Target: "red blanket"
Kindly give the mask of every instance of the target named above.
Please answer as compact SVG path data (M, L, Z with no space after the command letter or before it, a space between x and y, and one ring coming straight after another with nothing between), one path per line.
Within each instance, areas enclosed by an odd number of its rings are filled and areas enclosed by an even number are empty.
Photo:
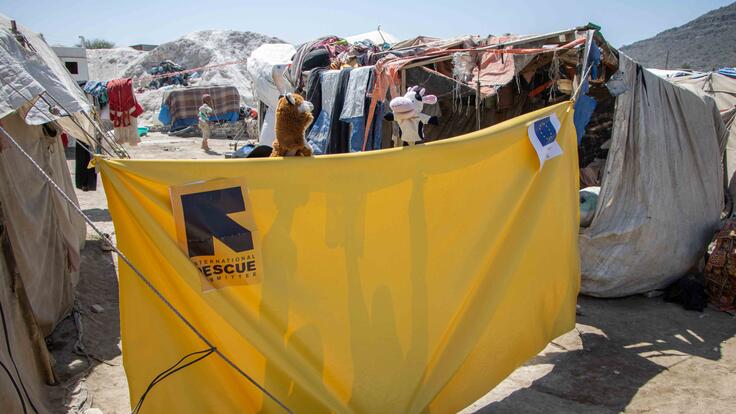
M109 102L110 118L115 128L130 126L130 116L137 117L143 113L143 109L136 99L132 87L132 79L128 78L109 80L107 87Z

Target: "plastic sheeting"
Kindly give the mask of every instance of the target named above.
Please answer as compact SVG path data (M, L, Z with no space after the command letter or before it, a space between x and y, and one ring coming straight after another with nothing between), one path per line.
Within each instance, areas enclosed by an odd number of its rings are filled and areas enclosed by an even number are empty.
M291 44L264 44L253 51L247 61L247 68L248 72L254 81L254 85L256 92L256 97L270 107L275 108L278 103L279 94L281 94L273 80L272 73L273 66L283 64L289 64L296 50Z
M623 73L629 91L617 97L611 146L593 223L580 236L582 292L593 296L612 297L630 295L664 287L687 272L699 259L718 224L724 198L719 137L724 137L723 124L713 99L700 97L650 73L622 54L619 68Z
M53 51L39 35L18 24L18 27L23 36L35 50L26 49L17 40L10 28L10 19L0 14L0 118L5 117L44 92L54 99L48 98L56 107L57 111L51 111L48 104L43 103L32 107L25 117L26 124L37 125L82 111L90 111L90 106L81 90Z
M736 122L734 122L734 113L736 109L736 79L724 75L717 72L695 74L688 76L683 76L667 79L672 83L689 90L700 96L707 96L714 99L726 126L728 135L725 141L726 178L732 202L736 201Z
M266 121L261 128L260 143L266 145L271 145L275 138L274 123L275 125L275 112L281 92L273 79L272 70L275 65L286 65L290 63L292 58L297 51L291 44L264 44L253 51L247 61L247 70L253 81L256 98L269 107L266 114L260 114L261 118Z
M552 339L574 327L579 277L576 137L570 103L563 103L457 138L412 147L310 158L296 157L244 160L168 161L98 159L119 247L163 295L223 353L296 413L451 413L462 409L486 393ZM206 347L122 261L119 268L123 354L133 405L156 376L187 354ZM140 413L284 412L214 354L165 378L149 391ZM231 256L243 230L233 231L233 223L251 230L251 248L260 249L254 269L262 281L250 285L223 287L203 292L203 278L190 260L192 244L205 249L209 238L215 257ZM210 202L203 204L217 219L218 236L205 238L198 230L180 239L187 220L177 222L172 205L180 206L179 187L196 181L195 186L216 185L220 179L239 179L248 189L243 211L202 187ZM529 124L554 112L563 124L557 138L565 153L544 163L543 170L527 135Z

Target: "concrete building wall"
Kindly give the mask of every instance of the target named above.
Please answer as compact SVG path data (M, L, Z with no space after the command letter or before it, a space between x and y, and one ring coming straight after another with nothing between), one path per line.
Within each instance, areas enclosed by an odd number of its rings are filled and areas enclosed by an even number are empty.
M65 66L72 76L74 80L81 84L85 83L89 80L89 71L88 62L86 54L86 49L75 47L51 47Z

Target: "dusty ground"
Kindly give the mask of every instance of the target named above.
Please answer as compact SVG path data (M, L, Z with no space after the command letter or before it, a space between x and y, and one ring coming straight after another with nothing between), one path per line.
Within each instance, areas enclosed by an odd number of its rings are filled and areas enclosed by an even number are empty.
M708 309L703 313L684 311L679 306L665 303L659 298L632 297L613 301L580 297L581 313L575 330L557 339L542 352L488 394L462 412L466 414L517 413L732 413L736 400L736 318ZM73 317L63 321L48 341L57 362L57 370L68 391L65 401L59 400L59 412L82 412L89 407L99 408L103 413L130 413L130 407L120 348L117 287L114 256L100 249L102 241L88 228L88 240L84 249L81 279L77 290L83 347L74 352L77 333ZM222 158L223 153L230 150L228 140L212 140L210 153L199 150L199 139L170 137L153 133L143 144L130 150L134 158L190 159L195 158ZM97 192L77 192L82 208L102 230L114 236L103 190L99 184ZM102 305L102 312L95 312L91 305Z

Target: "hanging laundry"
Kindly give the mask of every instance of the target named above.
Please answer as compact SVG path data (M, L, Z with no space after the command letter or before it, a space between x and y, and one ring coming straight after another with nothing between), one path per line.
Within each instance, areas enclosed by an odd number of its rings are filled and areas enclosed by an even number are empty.
M373 120L368 131L368 139L366 143L366 150L377 150L382 148L382 128L384 113L384 102L378 102L376 106ZM368 114L368 110L370 98L366 97L367 104L365 107L365 115L367 120ZM359 137L359 143L362 144L363 136ZM351 141L351 147L355 144Z
M314 125L322 110L322 73L327 70L323 68L315 68L310 71L307 82L306 95L306 100L313 104L312 114L315 121L307 128L306 133L308 135Z
M84 92L91 95L96 98L98 103L101 107L106 106L108 102L107 81L98 81L90 80L85 84L83 88Z
M109 116L113 124L116 142L123 144L127 143L134 146L140 142L137 130L137 117L143 113L143 109L136 99L132 86L132 79L128 78L111 80L107 86L109 102Z
M592 97L588 95L589 89L589 81L586 79L580 87L580 94L574 105L574 123L576 130L579 145L585 132L585 129L590 120L598 102Z
M113 123L113 127L124 127L130 125L130 121L131 117L138 117L143 113L143 109L136 99L132 87L132 79L127 78L113 80L108 82L107 89L110 106L110 119Z
M362 118L364 110L366 93L369 80L373 71L372 65L356 68L351 71L345 95L343 108L340 117L341 120L346 120L360 116Z
M341 71L330 70L321 72L321 111L314 122L307 136L307 140L315 151L317 155L326 153L330 135L331 121L331 116L337 90L337 85Z
M350 75L352 68L345 68L340 71L335 94L331 115L330 133L329 135L327 153L333 154L349 152L349 144L350 124L340 120L340 115L342 112L345 101L345 97L347 92Z
M335 36L327 36L311 42L306 43L299 47L292 60L292 63L287 70L285 74L286 78L296 90L300 90L302 86L302 74L304 62L308 54L315 49L324 48L328 51L331 56L336 54L334 49L327 46L341 40Z
M349 124L349 152L358 152L362 150L365 127L365 116L364 112L366 97L367 87L373 71L373 66L354 68L350 73L342 109L339 120Z
M91 157L91 148L77 139L75 149L75 184L76 188L86 192L87 191L96 191L97 179L97 174L95 168L88 168Z

